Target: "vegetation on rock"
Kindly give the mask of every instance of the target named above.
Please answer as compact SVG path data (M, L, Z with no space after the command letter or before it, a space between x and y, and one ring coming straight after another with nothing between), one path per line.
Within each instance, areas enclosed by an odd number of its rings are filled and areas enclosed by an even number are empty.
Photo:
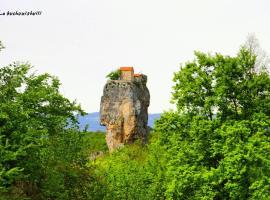
M121 72L118 68L117 70L115 70L111 72L107 75L106 74L106 78L110 79L111 80L119 80L120 78Z
M0 199L120 199L258 199L270 199L270 155L270 76L265 66L261 67L256 60L258 55L246 47L241 47L236 56L226 56L219 54L212 55L199 52L195 52L195 59L182 66L179 71L174 74L173 96L172 100L177 106L177 110L164 112L160 119L156 121L154 129L151 133L148 144L143 146L139 141L134 144L126 146L110 154L107 149L104 133L96 133L80 132L77 128L77 120L74 113L84 113L77 104L68 100L59 93L59 80L47 74L36 75L29 72L31 68L28 64L16 63L0 69Z
M107 191L102 198L111 199L270 199L269 176L270 170L269 163L270 159L269 155L270 145L269 139L270 121L269 115L270 105L270 77L268 71L256 69L256 55L242 46L238 54L234 57L219 54L211 55L200 52L195 52L196 59L183 65L178 72L174 73L173 101L177 106L177 110L166 112L162 115L161 119L156 122L152 137L148 145L142 148L133 145L101 158L94 164L98 173L101 177Z

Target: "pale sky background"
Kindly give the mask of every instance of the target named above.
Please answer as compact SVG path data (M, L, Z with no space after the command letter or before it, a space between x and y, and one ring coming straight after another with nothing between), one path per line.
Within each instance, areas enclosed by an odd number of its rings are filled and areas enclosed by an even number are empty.
M46 72L58 76L62 84L61 90L64 95L72 100L76 99L87 112L98 111L106 74L120 66L134 66L136 71L148 74L148 86L151 96L150 113L161 112L173 107L170 103L173 72L179 70L179 65L193 59L193 51L198 50L206 52L218 52L234 56L240 45L244 43L247 35L253 32L257 37L263 49L270 53L270 0L264 0L75 0L0 0L0 12L42 10L42 16L0 16L0 37L6 48L0 55L0 67L15 61L29 61L39 73Z

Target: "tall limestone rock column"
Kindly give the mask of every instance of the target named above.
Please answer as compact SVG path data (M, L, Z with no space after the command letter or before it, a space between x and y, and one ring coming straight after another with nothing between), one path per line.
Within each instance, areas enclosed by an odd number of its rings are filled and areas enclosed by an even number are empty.
M133 143L137 139L141 139L145 143L148 132L148 128L147 124L148 120L148 108L150 101L150 96L148 88L146 86L147 76L140 74L135 75L131 80L129 76L127 80L123 80L125 78L121 78L122 80L109 80L104 87L103 94L101 99L100 112L100 124L106 126L106 140L109 150L111 151L123 145L129 143Z

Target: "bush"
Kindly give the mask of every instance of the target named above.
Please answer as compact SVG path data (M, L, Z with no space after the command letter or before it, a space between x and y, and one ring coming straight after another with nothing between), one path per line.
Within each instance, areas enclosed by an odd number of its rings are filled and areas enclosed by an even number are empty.
M108 78L111 80L119 80L121 75L121 71L118 69L116 70L111 72L105 77Z

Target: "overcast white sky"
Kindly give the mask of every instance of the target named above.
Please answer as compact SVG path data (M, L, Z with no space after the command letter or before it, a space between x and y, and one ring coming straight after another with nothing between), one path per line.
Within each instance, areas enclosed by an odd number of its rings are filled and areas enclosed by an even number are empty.
M29 61L39 73L46 72L58 76L62 83L62 93L72 100L76 99L87 112L98 111L106 74L120 66L134 66L136 71L148 75L148 85L151 97L150 113L161 112L173 107L170 103L173 72L179 70L179 64L193 59L193 51L198 50L206 52L220 52L226 54L234 55L249 33L255 33L263 49L270 53L270 0L264 0L75 0L0 0L0 12L42 10L42 16L0 16L0 37L6 48L0 55L0 67L15 61Z

